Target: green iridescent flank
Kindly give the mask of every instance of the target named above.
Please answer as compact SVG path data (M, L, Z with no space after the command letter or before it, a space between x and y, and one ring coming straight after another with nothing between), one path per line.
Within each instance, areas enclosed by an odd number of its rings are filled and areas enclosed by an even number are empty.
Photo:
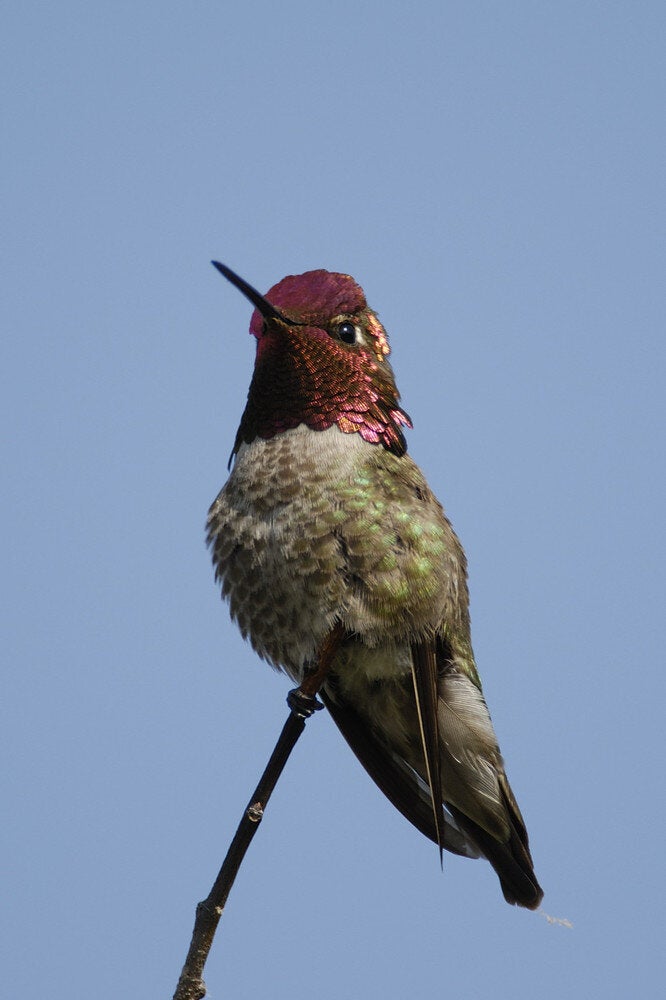
M457 542L443 513L417 468L407 458L398 458L382 449L375 449L351 479L340 479L334 483L332 491L344 516L339 522L344 528L344 547L353 578L359 583L372 578L372 588L368 587L366 599L374 614L387 621L413 605L413 615L418 616L418 605L439 593L446 593L452 565L459 559ZM455 603L456 595L451 594L451 605ZM468 623L461 621L461 633Z

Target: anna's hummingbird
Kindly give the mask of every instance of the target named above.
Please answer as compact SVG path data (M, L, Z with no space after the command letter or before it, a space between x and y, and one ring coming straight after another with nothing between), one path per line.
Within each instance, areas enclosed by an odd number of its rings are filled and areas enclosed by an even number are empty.
M233 450L231 476L210 509L207 528L216 574L233 617L258 654L299 683L334 629L341 638L321 695L332 717L364 767L389 799L417 828L442 848L467 857L485 856L497 872L506 901L535 909L544 895L534 873L525 825L508 780L478 676L471 644L465 555L459 541L419 468L407 454L403 427L412 427L395 385L386 333L358 284L348 275L318 270L282 279L264 297L224 265L213 263L256 306L249 327L257 342L255 368Z

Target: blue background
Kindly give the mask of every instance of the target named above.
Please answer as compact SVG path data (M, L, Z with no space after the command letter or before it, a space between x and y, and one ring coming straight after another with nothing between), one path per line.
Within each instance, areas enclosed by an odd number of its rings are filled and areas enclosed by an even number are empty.
M237 633L219 599L202 536L206 509L221 486L253 365L248 304L208 263L218 256L263 291L286 274L321 267L353 273L388 328L402 400L415 421L409 448L445 504L469 556L475 650L508 769L528 823L546 913L572 921L573 930L505 905L490 866L447 857L441 874L436 850L381 797L326 716L313 719L294 753L235 885L205 972L211 998L375 997L612 998L660 996L664 973L664 542L665 8L660 2L538 2L26 3L5 12L0 70L5 103L2 146L4 331L2 351L3 698L3 979L9 996L63 998L171 997L189 941L195 905L208 891L238 820L285 717L288 682L259 662Z

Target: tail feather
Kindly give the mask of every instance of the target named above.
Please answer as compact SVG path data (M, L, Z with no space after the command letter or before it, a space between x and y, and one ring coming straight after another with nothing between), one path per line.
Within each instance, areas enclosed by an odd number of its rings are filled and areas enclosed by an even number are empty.
M527 832L519 807L505 773L503 761L482 691L463 661L456 661L442 643L440 647L439 706L442 764L442 788L445 804L461 828L491 864L499 877L505 898L508 902L534 909L540 905L543 894L535 875L529 849Z
M525 907L532 910L537 909L543 899L543 892L536 877L524 827L520 832L512 822L508 841L501 843L453 805L446 805L459 826L476 845L492 866L499 878L504 897L508 903Z
M392 803L426 836L441 848L470 857L483 855L497 872L506 901L535 910L544 896L534 872L525 825L508 781L488 710L474 670L465 661L455 657L439 636L432 649L426 642L411 644L412 673L393 679L369 679L362 669L333 671L320 694L340 730L371 777Z

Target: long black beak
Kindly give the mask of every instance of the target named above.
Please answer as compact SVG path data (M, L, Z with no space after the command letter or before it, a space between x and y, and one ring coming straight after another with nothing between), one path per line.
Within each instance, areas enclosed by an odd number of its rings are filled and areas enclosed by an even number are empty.
M263 317L267 319L272 318L277 320L287 325L294 325L294 321L290 320L281 313L263 296L252 286L239 276L227 266L217 261L210 261L216 269L240 291L256 307Z

